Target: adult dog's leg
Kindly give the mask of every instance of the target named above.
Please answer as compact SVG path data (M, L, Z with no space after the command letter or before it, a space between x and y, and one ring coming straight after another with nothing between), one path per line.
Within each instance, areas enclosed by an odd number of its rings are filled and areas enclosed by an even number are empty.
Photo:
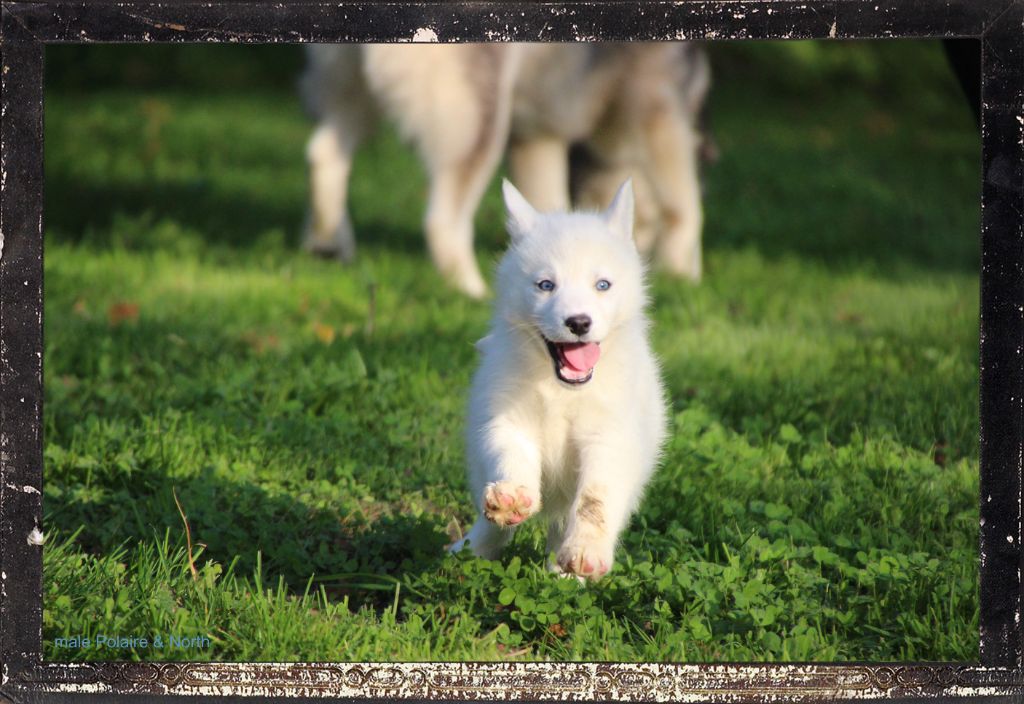
M527 200L541 212L566 211L570 209L569 176L569 144L563 138L554 135L525 138L512 138L509 147L509 164L512 180Z
M500 146L474 156L458 163L436 165L430 172L430 194L425 223L426 237L431 256L438 269L453 285L471 297L478 298L487 295L487 287L480 273L473 248L474 235L473 217L486 186L496 167Z
M367 50L367 78L375 96L381 101L403 135L415 144L425 163L430 179L430 192L425 224L428 247L436 266L449 281L468 295L481 298L487 291L473 252L473 217L485 189L498 164L507 137L516 51L511 45L438 45L425 46L375 45Z
M310 182L310 211L307 220L304 248L315 253L350 261L355 256L355 237L347 206L347 189L354 153L360 141L368 132L374 120L374 106L361 75L361 64L358 47L332 46L312 46L308 52L310 65L303 80L303 92L312 111L319 116L319 123L307 145L307 158Z
M681 105L664 104L654 109L644 129L644 135L647 146L650 182L661 210L663 229L656 244L655 263L665 269L697 283L702 277L702 258L701 239L703 216L700 185L698 152L700 141Z
M431 187L425 225L428 246L435 264L455 286L472 297L481 297L487 294L487 287L480 273L474 253L473 218L487 185L496 169L507 140L511 111L512 88L517 59L514 48L499 45L456 47L464 52L459 63L464 69L468 104L447 103L435 127L436 134L422 141L431 180ZM459 140L444 137L445 132L467 130L470 139L458 153L438 148L434 145L453 144ZM473 112L461 123L459 113Z
M350 128L342 127L343 121L325 121L318 126L308 142L307 152L310 180L310 209L303 247L309 251L326 256L335 256L347 262L354 258L356 245L354 232L347 207L347 190L353 155L360 135Z
M611 202L622 183L628 178L632 178L635 202L634 240L639 251L646 256L652 253L660 227L661 207L649 182L650 174L634 161L615 162L613 156L605 159L594 159L589 163L583 162L578 164L571 164L574 202L577 207L602 210Z

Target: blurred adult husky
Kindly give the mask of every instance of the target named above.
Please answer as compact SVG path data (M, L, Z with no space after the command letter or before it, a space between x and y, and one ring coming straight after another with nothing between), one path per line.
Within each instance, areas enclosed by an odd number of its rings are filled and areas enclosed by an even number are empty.
M311 251L349 261L355 254L355 234L345 201L354 152L382 116L393 120L403 137L415 145L429 173L430 189L424 226L428 247L436 265L455 287L476 298L487 292L473 252L473 215L507 144L511 176L540 211L567 211L571 204L571 185L579 207L601 207L628 175L634 180L637 204L637 242L642 251L651 251L657 265L694 281L700 279L702 211L697 165L701 144L695 124L711 80L708 62L701 48L687 43L603 43L579 44L317 45L308 48L309 64L303 80L303 95L318 124L308 144L312 203L304 244ZM569 148L582 143L591 157L577 184L570 184Z

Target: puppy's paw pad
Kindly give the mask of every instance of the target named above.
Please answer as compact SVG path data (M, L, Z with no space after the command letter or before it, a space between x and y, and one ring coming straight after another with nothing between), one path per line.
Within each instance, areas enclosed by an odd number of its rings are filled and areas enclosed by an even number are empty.
M517 486L509 482L495 482L486 486L484 494L484 514L487 519L499 526L514 526L524 521L537 510L539 502L532 494L529 489L523 486Z
M600 548L584 546L565 546L559 552L557 558L558 566L565 575L574 575L581 579L598 580L608 573L612 565L612 556L610 551Z

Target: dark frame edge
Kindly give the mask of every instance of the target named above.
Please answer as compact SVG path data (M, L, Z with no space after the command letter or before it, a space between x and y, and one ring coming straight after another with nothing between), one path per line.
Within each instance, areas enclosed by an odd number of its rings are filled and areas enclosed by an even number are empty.
M5 40L0 45L0 237L3 241L0 253L0 664L0 682L6 681L15 671L41 660L42 590L42 450L41 427L42 383L42 286L43 92L43 44L31 41Z
M1017 0L652 0L600 0L553 2L530 0L465 0L459 3L430 0L339 0L329 3L316 0L296 0L275 3L252 0L174 0L170 2L98 0L5 0L2 4L8 11L3 24L4 37L49 43L228 42L252 43L359 42L420 42L425 30L440 42L627 40L801 39L979 37Z
M981 432L980 455L980 657L983 664L1021 667L1024 662L1024 633L1021 622L1024 593L1022 581L1022 473L1024 466L1024 400L1020 393L1024 385L1024 153L1024 5L1016 3L998 17L982 38L982 250L980 351L980 404Z

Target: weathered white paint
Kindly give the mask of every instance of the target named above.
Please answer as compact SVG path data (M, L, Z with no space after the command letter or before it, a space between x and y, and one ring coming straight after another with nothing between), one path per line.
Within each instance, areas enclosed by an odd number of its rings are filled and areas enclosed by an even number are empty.
M14 484L6 483L5 486L10 489L26 493L30 493L40 494L39 490L29 485L21 486L20 487Z
M30 680L35 691L90 693L114 692L132 682L134 691L201 696L224 695L333 698L421 699L455 701L520 698L548 701L661 701L688 702L882 700L900 697L1015 696L1024 692L1021 672L1004 668L950 665L774 665L770 670L754 665L702 665L567 663L505 663L310 663L237 663L226 666L212 663L72 663L45 665L18 678Z
M45 537L36 525L27 536L27 544L35 546L42 546L45 541Z
M429 27L422 27L417 29L413 36L412 41L418 43L437 43L439 40L438 36L435 30Z

